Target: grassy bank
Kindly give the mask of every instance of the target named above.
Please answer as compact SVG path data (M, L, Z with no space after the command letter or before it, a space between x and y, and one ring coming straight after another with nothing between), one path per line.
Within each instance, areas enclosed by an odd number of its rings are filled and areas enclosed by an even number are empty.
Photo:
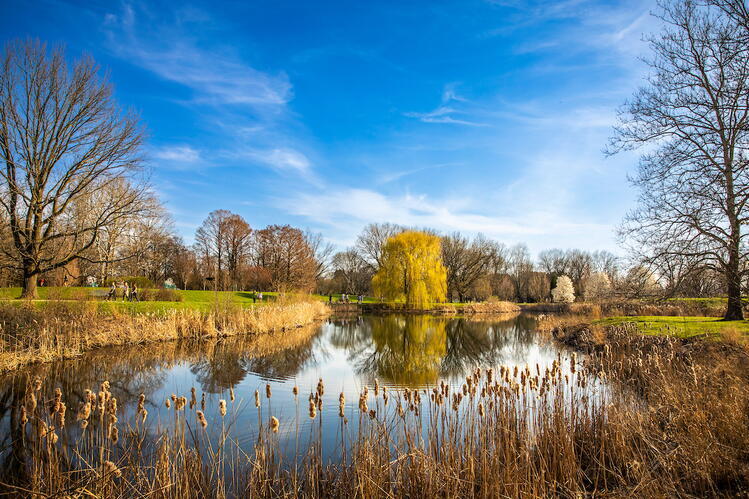
M200 407L200 393L175 393L170 400L144 401L141 407L168 403L174 419L165 429L139 408L126 411L113 402L105 382L97 394L63 394L41 382L28 384L11 421L18 467L3 478L5 488L20 494L126 497L463 497L735 497L749 492L749 356L743 347L731 343L641 335L632 326L591 329L583 327L555 331L558 339L591 355L557 363L545 371L534 366L475 371L462 386L451 389L442 383L427 391L384 391L376 386L363 390L358 401L341 401L338 436L342 457L326 463L322 457L320 427L313 425L313 445L297 457L283 454L282 437L294 438L295 416L273 412L276 397L298 397L291 393L260 394L258 417L263 426L251 450L240 450L231 434L236 410L232 391L223 394L224 405ZM322 403L338 403L338 393L324 395L323 383L303 388L298 400L305 418L320 419ZM63 402L70 407L66 422L60 421ZM253 393L237 394L237 400L253 399Z
M610 326L633 324L642 334L655 335L671 335L684 338L695 336L710 335L728 336L733 335L749 335L749 321L745 320L739 321L725 321L717 317L673 316L635 316L633 317L609 317L594 321L593 325Z
M40 303L9 302L0 304L0 373L33 362L45 362L78 356L87 351L104 346L138 344L179 339L224 336L248 333L258 334L304 326L328 315L328 308L321 302L303 297L286 297L257 307L244 307L230 300L218 300L204 308L166 308L154 313L134 313L130 310L122 311L116 304L91 301L48 301Z

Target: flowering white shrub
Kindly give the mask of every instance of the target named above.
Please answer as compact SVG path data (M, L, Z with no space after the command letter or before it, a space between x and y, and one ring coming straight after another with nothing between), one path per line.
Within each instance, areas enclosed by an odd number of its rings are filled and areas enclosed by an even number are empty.
M575 294L573 285L571 280L567 275L563 275L557 278L556 287L552 291L552 298L554 302L571 303L575 301Z
M611 292L611 283L607 275L601 272L595 272L589 276L586 280L584 292L585 299L589 301L594 301L607 298Z

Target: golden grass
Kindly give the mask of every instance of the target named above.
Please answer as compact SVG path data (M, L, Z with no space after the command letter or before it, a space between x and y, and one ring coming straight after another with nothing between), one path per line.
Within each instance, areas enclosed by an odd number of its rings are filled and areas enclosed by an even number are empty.
M228 301L216 301L210 311L184 309L174 310L161 314L100 313L95 302L52 302L42 309L32 306L0 305L0 372L8 371L32 362L44 362L75 357L87 351L105 346L128 345L180 339L228 336L247 333L260 334L296 328L311 323L327 316L329 310L324 303L310 299L290 297L260 307L246 308Z
M702 497L739 496L749 491L749 355L744 347L718 342L643 336L626 327L610 327L597 334L583 327L555 331L558 338L591 354L558 361L548 370L532 366L474 371L461 386L449 387L442 382L430 390L386 390L377 385L363 389L358 401L348 402L332 392L327 403L341 403L341 459L323 462L320 448L323 434L313 434L313 444L298 458L282 455L278 429L295 427L282 413L263 412L261 433L252 450L239 450L230 435L232 408L223 416L220 407L199 408L176 393L168 403L174 420L167 429L155 430L141 413L126 427L104 382L92 399L90 414L83 405L78 423L70 410L65 430L58 424L63 396L34 381L19 398L11 423L23 472L3 477L10 491L43 497L63 494L105 497L423 497ZM321 379L303 417L318 418L325 390ZM85 425L83 433L68 432L72 424ZM209 437L211 428L222 428L219 437ZM359 430L345 430L357 421Z

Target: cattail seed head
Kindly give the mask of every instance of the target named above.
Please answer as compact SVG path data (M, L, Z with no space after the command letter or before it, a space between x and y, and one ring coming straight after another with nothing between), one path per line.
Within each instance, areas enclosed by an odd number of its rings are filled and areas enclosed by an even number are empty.
M25 406L22 406L21 408L20 421L20 425L22 429L24 428L28 421L28 418Z
M202 410L197 410L196 412L196 416L198 421L204 429L207 428L208 424L204 414Z
M298 386L295 385L292 389L292 392L295 398L298 396L299 389L298 391Z
M166 399L165 401L165 405L168 410L171 407L171 403L170 399Z
M222 400L219 400L219 412L222 418L223 417L226 415L226 402L224 399L220 399Z
M119 478L122 474L120 469L111 461L106 460L104 464L105 472L106 475L114 476Z
M234 392L233 387L230 387L230 401L233 402L235 401L235 396Z
M36 391L40 391L42 386L42 382L41 378L37 377L36 377L33 382L33 390Z
M256 408L260 408L261 404L260 393L259 395L259 390L256 390L255 393L255 406Z
M268 399L271 398L271 387L269 383L267 384L266 385L266 396Z
M278 419L274 416L270 418L270 427L273 432L274 433L278 433L279 428L280 424Z

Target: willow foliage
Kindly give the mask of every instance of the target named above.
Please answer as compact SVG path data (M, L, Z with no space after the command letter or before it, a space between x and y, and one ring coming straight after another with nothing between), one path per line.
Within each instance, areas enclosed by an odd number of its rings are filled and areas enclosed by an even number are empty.
M405 301L407 306L415 308L425 308L436 302L444 301L446 294L446 270L442 263L440 237L423 232L415 231L406 231L389 238L383 248L381 265L372 282L375 294L391 301Z

